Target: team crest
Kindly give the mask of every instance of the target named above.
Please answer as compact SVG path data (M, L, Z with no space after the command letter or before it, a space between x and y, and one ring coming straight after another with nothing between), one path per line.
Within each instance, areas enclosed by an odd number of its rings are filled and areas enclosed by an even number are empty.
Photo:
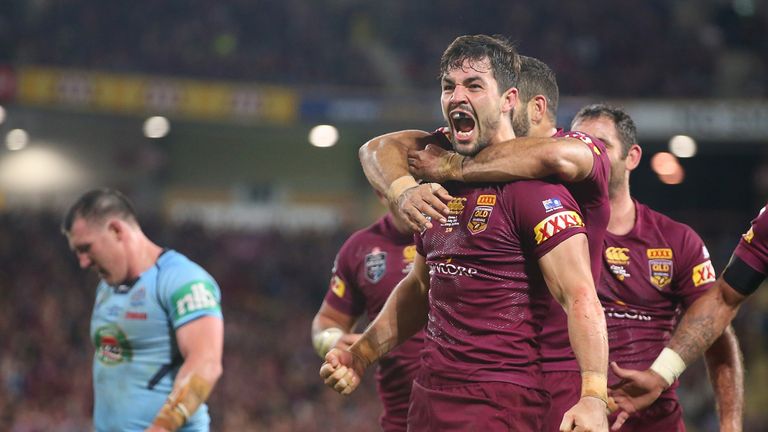
M372 283L378 283L383 277L386 271L386 259L387 253L375 247L372 252L365 256L365 273L366 279Z
M467 225L468 229L473 236L486 230L494 206L496 202L496 195L480 195L477 200L477 205L474 210Z
M662 259L651 259L649 262L650 279L652 283L657 289L661 289L670 283L673 273L673 264L672 260Z

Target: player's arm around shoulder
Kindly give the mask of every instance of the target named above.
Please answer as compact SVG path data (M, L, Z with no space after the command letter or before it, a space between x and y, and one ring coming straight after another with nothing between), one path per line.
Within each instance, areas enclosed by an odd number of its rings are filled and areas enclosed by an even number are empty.
M432 134L418 130L404 130L378 136L368 141L360 147L358 155L365 174L372 186L381 193L387 195L391 185L396 179L409 175L407 160L408 150L421 150L432 141Z

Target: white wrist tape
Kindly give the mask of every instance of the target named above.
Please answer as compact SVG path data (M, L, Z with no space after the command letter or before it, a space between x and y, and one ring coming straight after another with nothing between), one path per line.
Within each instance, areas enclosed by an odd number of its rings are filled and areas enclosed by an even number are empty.
M650 369L662 376L670 386L683 373L686 368L686 365L680 355L673 350L665 347L651 366Z
M315 334L313 337L313 345L318 355L324 359L326 354L333 348L344 333L340 328L331 327Z
M387 191L386 196L389 201L393 203L396 203L401 194L406 190L419 185L419 184L412 175L406 175L398 178L392 182Z

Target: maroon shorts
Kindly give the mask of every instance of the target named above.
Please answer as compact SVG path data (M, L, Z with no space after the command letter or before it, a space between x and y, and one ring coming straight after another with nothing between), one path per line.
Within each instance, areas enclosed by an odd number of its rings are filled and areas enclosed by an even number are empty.
M405 432L407 429L407 417L409 409L409 401L410 391L397 394L393 394L381 395L383 407L383 413L379 420L380 426L384 432Z
M648 408L629 417L620 430L622 432L640 432L644 431L667 432L686 432L681 406L676 399L668 398L660 398ZM612 425L615 420L616 414L609 416L609 424Z
M551 404L547 415L544 420L543 432L558 432L565 412L575 405L579 401L581 393L581 374L577 371L554 371L543 373L544 388L549 392L551 399Z
M549 396L544 392L504 382L485 382L469 383L444 381L437 383L430 379L419 378L413 383L410 408L408 415L408 430L416 432L428 431L487 432L504 431L541 432L542 422L549 405Z

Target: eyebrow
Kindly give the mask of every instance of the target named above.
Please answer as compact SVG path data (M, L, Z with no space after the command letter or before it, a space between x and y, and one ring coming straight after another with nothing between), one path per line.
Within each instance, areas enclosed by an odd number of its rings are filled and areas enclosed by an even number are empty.
M482 77L478 76L470 76L463 80L462 83L465 84L471 83L476 81L480 81L483 82L483 81ZM456 81L451 78L446 77L442 77L442 82L451 84L455 84Z

